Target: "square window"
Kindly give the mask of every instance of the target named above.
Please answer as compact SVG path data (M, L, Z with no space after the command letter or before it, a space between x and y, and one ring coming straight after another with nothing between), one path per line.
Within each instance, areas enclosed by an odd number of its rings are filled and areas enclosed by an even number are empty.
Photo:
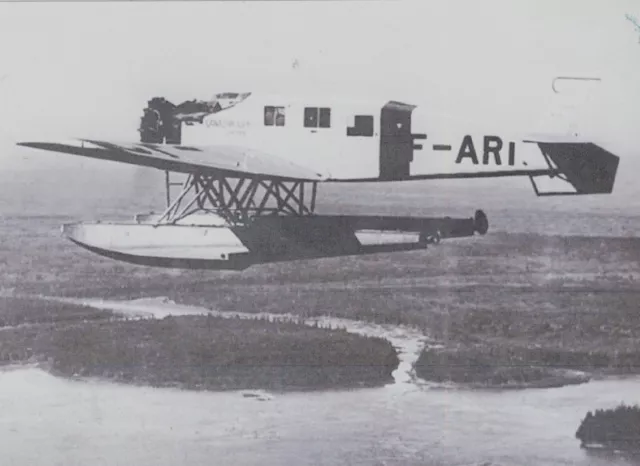
M304 113L304 127L314 128L318 126L318 108L312 107L306 107Z
M354 127L347 127L347 136L365 136L369 137L373 136L374 132L374 120L373 116L369 115L356 115L354 118Z
M264 111L264 125L267 126L272 126L274 125L275 117L275 107L271 106L265 106Z
M319 127L324 128L328 128L330 127L331 119L331 109L329 108L320 108L319 111Z
M264 126L285 126L285 111L284 107L266 106L264 108Z

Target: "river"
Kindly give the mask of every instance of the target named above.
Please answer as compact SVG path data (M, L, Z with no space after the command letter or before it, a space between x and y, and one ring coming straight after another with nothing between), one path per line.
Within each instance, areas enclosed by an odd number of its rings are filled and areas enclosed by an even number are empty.
M640 402L640 378L608 379L560 388L505 391L446 389L415 383L410 366L422 346L430 341L425 336L404 327L379 326L326 318L320 323L343 326L354 332L387 336L400 351L401 365L394 374L395 383L375 389L305 393L270 394L239 392L211 393L129 386L94 380L75 381L55 377L35 367L19 366L0 371L0 448L3 465L156 465L321 465L347 464L358 465L612 465L612 458L599 458L582 451L573 435L586 411L622 402ZM95 306L141 316L198 313L207 311L155 300L126 303L81 300ZM615 464L631 464L618 458Z

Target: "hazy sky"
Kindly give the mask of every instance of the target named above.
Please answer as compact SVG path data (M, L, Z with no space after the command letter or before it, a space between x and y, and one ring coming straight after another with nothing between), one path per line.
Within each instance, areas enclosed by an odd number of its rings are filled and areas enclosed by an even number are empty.
M640 154L634 154L640 128L640 33L624 15L640 18L640 1L603 1L570 0L556 1L469 0L465 1L293 2L234 2L0 3L0 162L5 168L54 163L68 167L78 162L72 157L35 156L12 148L16 141L95 136L107 139L137 139L136 130L143 106L151 96L162 95L175 102L193 98L208 98L216 92L258 90L285 92L308 90L347 94L356 92L400 100L428 100L441 110L475 121L495 120L496 125L530 127L546 119L559 98L551 92L551 78L560 75L601 77L603 82L589 109L578 113L607 145L625 158L637 158L640 168Z

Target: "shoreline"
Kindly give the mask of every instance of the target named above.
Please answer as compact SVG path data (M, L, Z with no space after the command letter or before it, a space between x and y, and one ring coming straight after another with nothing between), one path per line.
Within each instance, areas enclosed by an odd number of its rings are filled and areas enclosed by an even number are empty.
M109 321L113 323L144 319L160 320L167 317L206 316L244 320L264 320L267 324L278 323L296 324L319 329L338 330L366 337L385 339L394 348L399 363L391 373L392 381L369 380L367 375L357 383L301 384L286 386L272 382L260 387L228 386L223 382L206 386L188 383L119 379L115 377L103 377L103 379L133 385L182 388L192 390L224 391L255 390L263 389L272 392L292 392L366 389L394 385L410 384L422 389L505 391L556 388L587 383L591 380L597 380L638 375L609 368L597 370L577 370L569 368L548 368L532 361L516 374L509 372L508 361L502 363L504 367L494 361L486 374L480 373L476 380L447 379L437 374L430 377L420 365L420 360L426 352L434 355L447 353L443 362L431 367L442 368L448 364L473 366L473 362L479 355L477 349L458 345L447 348L417 328L407 325L381 324L338 317L324 316L305 317L290 313L249 312L212 310L205 307L178 303L166 297L143 298L131 300L107 300L96 298L75 298L40 295L24 297L34 299L105 311L104 319L81 323L75 321L74 325L88 325L92 323ZM1 329L5 331L31 328L42 324L25 324ZM497 383L490 382L492 369L501 381ZM76 380L81 378L61 372L55 374ZM485 352L491 345L479 344L480 352ZM9 360L4 363L12 363L16 360ZM100 377L95 374L88 377Z
M556 369L557 375L542 379L528 382L522 382L499 384L487 384L480 382L443 382L423 380L433 389L453 389L466 390L489 391L508 391L538 389L561 388L576 385L581 385L597 379L595 379L590 373L568 369ZM606 376L596 380L608 380L610 377ZM612 375L611 378L616 377Z
M609 445L597 443L587 443L585 444L581 443L580 448L584 450L590 454L606 456L619 456L635 458L640 459L640 447L625 449L618 446Z
M246 320L261 320L266 319L273 322L280 322L302 324L309 327L317 326L322 329L337 330L342 329L349 333L365 337L380 338L387 340L394 348L399 360L399 364L392 374L393 380L392 384L414 383L416 378L414 364L423 348L430 340L428 336L413 327L398 325L384 325L355 320L326 316L321 316L306 318L289 313L276 314L272 313L250 313L238 311L224 311L214 310L203 307L180 304L166 297L144 298L127 301L73 298L57 298L43 297L64 302L107 310L127 317L136 319L163 318L167 316L207 315L229 319L236 318ZM361 388L372 388L375 386L364 386ZM377 386L385 386L390 384L385 383Z
M611 460L620 459L624 459L629 460L635 463L640 459L640 449L639 447L627 449L617 447L604 444L581 444L580 449L584 451L587 455L591 455L598 458Z
M73 380L93 379L138 386L174 388L199 391L220 391L265 390L276 393L342 390L381 387L393 382L393 374L399 363L396 351L386 339L345 332L337 322L326 322L319 319L304 323L286 316L277 319L264 315L252 316L251 321L236 313L217 313L177 305L161 299L113 303L95 303L91 312L100 307L105 312L95 320L86 321L80 316L69 321L64 316L90 307L73 301L40 297L44 314L54 300L58 321L27 323L7 327L0 342L0 366L14 366L21 363L34 364L55 376ZM14 311L20 311L20 298L8 302ZM115 313L107 310L112 307L118 307Z
M550 376L537 380L522 382L496 384L477 382L444 382L421 377L417 374L418 370L416 366L423 351L430 349L442 348L442 344L438 343L416 328L404 325L378 324L335 317L321 316L307 318L288 313L279 314L269 313L250 313L238 311L219 311L196 306L177 303L166 297L154 297L126 301L95 299L69 298L52 298L62 301L111 311L130 318L161 318L171 315L177 316L192 315L212 315L217 317L253 320L266 319L282 322L291 322L328 329L343 329L350 333L371 337L383 338L390 342L396 351L400 362L392 375L394 380L393 384L411 384L430 389L490 390L494 391L556 388L587 383L595 376L591 373L569 369L553 369ZM347 387L338 389L376 388L380 384L369 385L365 384L359 387ZM293 388L282 391L306 391L315 389ZM334 388L319 388L316 390L331 390Z

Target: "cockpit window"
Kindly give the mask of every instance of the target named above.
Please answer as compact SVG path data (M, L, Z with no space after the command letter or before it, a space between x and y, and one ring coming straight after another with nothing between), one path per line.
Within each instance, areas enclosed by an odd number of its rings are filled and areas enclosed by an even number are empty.
M264 122L265 126L285 126L285 111L284 107L268 106L264 106Z

